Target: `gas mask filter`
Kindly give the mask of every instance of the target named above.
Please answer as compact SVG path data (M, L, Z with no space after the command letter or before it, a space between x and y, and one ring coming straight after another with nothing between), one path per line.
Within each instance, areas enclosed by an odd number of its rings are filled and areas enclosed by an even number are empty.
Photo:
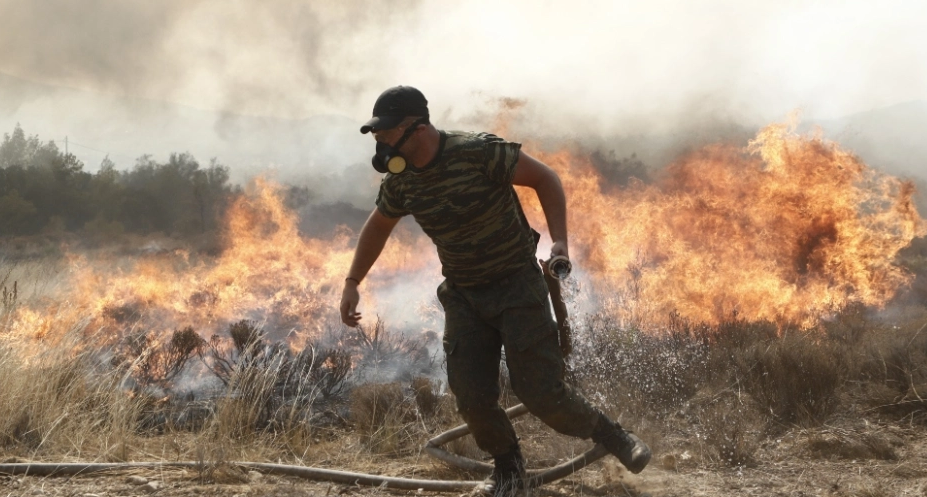
M400 155L398 155L398 147L394 148L384 143L378 142L376 145L376 153L372 158L372 164L375 170L381 173L385 173L389 172L394 174L398 174L405 170L407 163L405 159Z
M376 172L398 174L404 171L407 166L407 161L400 154L399 150L419 125L428 123L428 117L422 117L411 124L396 143L394 147L385 143L377 142L376 147L376 153L372 158L372 164Z

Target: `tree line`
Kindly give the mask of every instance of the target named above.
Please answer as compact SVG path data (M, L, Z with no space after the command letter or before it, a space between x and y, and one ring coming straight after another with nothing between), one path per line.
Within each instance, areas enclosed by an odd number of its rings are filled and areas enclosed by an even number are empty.
M18 124L11 134L5 132L0 149L0 235L28 235L40 233L71 232L103 236L127 233L145 234L158 232L170 235L191 236L216 230L231 196L239 189L229 183L229 168L212 159L205 168L189 153L172 153L166 162L155 161L150 155L140 156L130 170L116 170L114 162L107 157L102 161L100 169L94 173L84 172L84 164L72 154L62 152L53 141L42 142L36 135L28 137Z

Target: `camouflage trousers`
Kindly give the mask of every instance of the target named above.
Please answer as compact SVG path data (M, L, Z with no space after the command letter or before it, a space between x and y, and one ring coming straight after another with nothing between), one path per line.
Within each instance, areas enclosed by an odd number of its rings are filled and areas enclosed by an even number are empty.
M563 381L564 363L548 298L548 288L539 267L534 265L486 286L475 288L461 286L445 281L438 287L437 295L445 311L445 328L443 345L446 357L449 386L456 397L457 410L467 424L479 447L492 455L499 455L510 451L518 440L512 425L500 405L500 363L503 347L514 393L533 415L558 432L582 438L590 438L598 418L598 412L582 395Z

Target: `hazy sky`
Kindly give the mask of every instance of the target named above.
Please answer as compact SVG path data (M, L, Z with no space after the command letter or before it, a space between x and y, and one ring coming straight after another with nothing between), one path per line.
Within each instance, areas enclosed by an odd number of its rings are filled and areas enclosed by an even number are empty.
M396 84L416 85L427 94L435 121L467 122L500 97L524 99L535 127L548 130L592 129L599 133L662 130L682 121L720 118L755 125L779 119L799 107L808 118L831 118L927 96L927 1L659 1L637 2L598 1L404 0L400 1L80 0L0 0L0 72L28 80L87 91L88 95L140 98L209 110L299 119L320 115L340 115L360 122L366 118L379 91ZM47 114L72 111L50 97L40 104L33 93L22 102L4 102L4 122L53 121Z
M386 86L403 83L421 86L442 109L478 93L539 100L566 112L599 116L659 111L697 104L706 97L765 115L779 115L799 105L814 115L838 115L927 96L927 2L915 1L651 1L647 2L500 0L362 2L358 1L248 1L7 0L0 2L0 71L34 80L86 89L179 102L198 107L294 117L323 113L368 114L371 98Z

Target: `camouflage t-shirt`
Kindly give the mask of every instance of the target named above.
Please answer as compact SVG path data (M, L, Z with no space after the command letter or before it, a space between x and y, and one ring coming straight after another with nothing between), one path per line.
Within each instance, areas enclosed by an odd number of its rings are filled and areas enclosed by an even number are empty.
M441 131L439 148L435 159L421 170L411 166L399 174L387 173L381 183L376 205L385 216L394 218L411 214L436 245L444 276L453 283L466 286L486 284L512 273L532 263L536 250L534 232L528 225L512 183L521 145L505 141L493 134L446 131Z

